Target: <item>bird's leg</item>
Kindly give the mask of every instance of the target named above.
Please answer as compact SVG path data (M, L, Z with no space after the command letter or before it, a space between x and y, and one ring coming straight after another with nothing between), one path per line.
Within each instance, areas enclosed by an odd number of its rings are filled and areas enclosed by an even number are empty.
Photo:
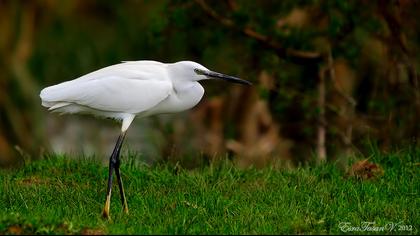
M125 213L128 213L128 207L124 191L124 189L122 181L120 174L120 159L119 157L120 151L119 149L116 157L115 170L115 171L119 188L120 192L121 200L123 207ZM124 135L122 138L124 139ZM124 133L125 135L125 132Z
M116 145L110 157L109 166L108 185L106 199L102 215L106 218L110 219L110 205L111 199L112 185L113 171L116 167L116 165L121 147L125 136L125 132L122 132L118 138Z

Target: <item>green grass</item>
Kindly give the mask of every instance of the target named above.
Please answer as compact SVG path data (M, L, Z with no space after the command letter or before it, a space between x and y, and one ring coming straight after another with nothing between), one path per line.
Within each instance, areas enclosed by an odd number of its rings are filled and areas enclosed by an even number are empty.
M374 222L377 227L385 226L390 223L400 224L395 231L378 232L382 234L418 234L420 225L420 192L419 150L407 150L386 154L374 152L370 160L381 165L385 173L377 179L365 181L345 177L345 173L332 163L315 167L306 166L293 169L239 169L227 162L192 170L187 170L169 165L160 165L152 167L137 165L123 156L122 174L130 211L129 216L123 213L116 184L114 184L111 207L111 221L101 219L101 213L105 198L107 167L89 159L76 160L60 156L55 156L36 161L14 170L1 170L0 179L0 234L22 233L27 234L230 234L330 234L334 233L343 234L339 226L345 222L354 227L363 227L363 222ZM371 231L358 231L346 232L353 234L376 233Z

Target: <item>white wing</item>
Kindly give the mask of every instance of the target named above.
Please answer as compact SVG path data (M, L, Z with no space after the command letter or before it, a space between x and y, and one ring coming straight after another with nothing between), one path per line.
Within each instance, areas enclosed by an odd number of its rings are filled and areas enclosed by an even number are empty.
M172 90L172 84L167 77L164 64L147 62L143 63L139 62L130 62L107 67L91 73L74 80L66 82L43 89L40 95L42 100L42 104L53 109L65 106L69 104L77 104L104 111L129 113L134 114L142 112L153 107L162 101L169 95Z

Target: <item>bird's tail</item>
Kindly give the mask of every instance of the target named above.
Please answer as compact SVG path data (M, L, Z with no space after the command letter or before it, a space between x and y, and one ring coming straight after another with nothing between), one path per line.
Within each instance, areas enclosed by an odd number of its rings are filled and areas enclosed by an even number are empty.
M70 105L71 103L68 102L56 101L51 100L49 94L51 87L48 87L41 90L40 95L41 101L42 106L46 107L51 111Z

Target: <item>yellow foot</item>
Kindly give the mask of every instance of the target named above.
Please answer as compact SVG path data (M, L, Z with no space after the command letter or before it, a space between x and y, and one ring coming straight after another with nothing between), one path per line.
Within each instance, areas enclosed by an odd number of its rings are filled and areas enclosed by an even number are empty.
M110 196L107 196L107 197L104 207L102 214L103 217L109 220L110 218Z
M124 194L124 198L123 209L124 213L128 214L129 213L128 209L128 205Z
M109 210L108 212L105 208L102 213L102 217L109 220L112 219L110 217Z

